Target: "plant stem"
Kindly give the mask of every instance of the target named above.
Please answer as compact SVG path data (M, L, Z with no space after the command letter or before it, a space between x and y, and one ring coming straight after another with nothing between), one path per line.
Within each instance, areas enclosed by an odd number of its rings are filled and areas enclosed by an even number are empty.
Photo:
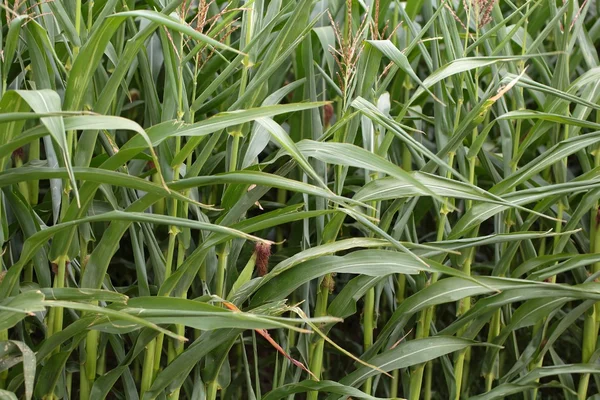
M225 281L230 244L231 243L227 242L220 246L220 251L217 251L218 259L215 287L215 294L224 299L226 294ZM237 170L240 140L242 136L242 126L237 126L230 134L232 137L232 143L229 156L228 172L232 172ZM245 35L242 35L242 41L241 48L251 40L252 34L252 11L254 6L253 4L245 10L243 18L243 27ZM244 59L240 83L239 95L240 97L245 93L248 77L248 71L251 65L247 54ZM218 388L217 378L215 375L215 379L208 384L207 391L207 399L212 400L216 399ZM225 40L229 40L228 36Z
M460 399L463 385L468 379L468 374L470 355L470 349L468 348L459 352L456 359L454 371L455 375L455 400ZM465 314L471 307L471 297L466 297L459 302L457 316ZM463 264L463 272L468 275L471 275L471 266L474 253L474 249L469 249L467 252L467 257ZM475 170L476 158L469 158L469 181L471 184L475 184ZM467 200L465 203L465 211L469 210L472 206L472 200ZM463 334L467 327L463 327L458 333L459 336Z
M35 180L33 181L28 181L29 205L34 206L38 204L39 192L39 181ZM29 144L28 162L36 161L40 159L40 140L36 139Z
M100 333L96 330L89 330L86 341L86 359L85 368L87 380L87 386L91 389L95 380L97 369L97 360L98 344Z
M396 289L396 299L398 306L403 302L405 298L406 284L406 276L403 274L399 274L398 277ZM398 397L398 386L400 382L399 370L395 369L392 373L392 381L390 395L391 398L394 398Z
M431 399L432 389L431 391L432 379L433 366L432 362L428 362L426 365L425 378L425 387L423 399L425 400L429 400Z
M215 289L215 295L220 297L224 297L226 268L227 268L228 259L229 247L228 245L222 245L221 250L217 253L218 257L217 269Z
M424 363L416 366L411 374L410 379L410 385L409 400L419 400L420 398L422 380L423 376L423 372L425 364ZM419 319L417 323L417 330L415 336L417 338L423 338L428 336L429 330L429 326L426 321L428 312L425 310L419 314Z
M178 227L174 226L170 226L169 231L169 239L165 264L165 280L171 276L175 250L175 246L177 242L177 236L180 232ZM156 340L153 370L153 378L157 375L160 369L164 338L164 334L160 333L155 340ZM173 199L171 203L171 207L168 214L173 217L177 217L178 200ZM173 174L174 181L179 174L179 165L173 168ZM179 151L181 146L180 137L176 137L176 153Z
M327 306L329 294L330 281L332 278L330 274L324 275L324 277L317 294L317 298L315 308L315 317L322 317L327 315ZM323 362L324 339L320 338L314 343L311 353L309 368L317 378L320 378L322 372ZM312 391L307 393L307 400L318 400L318 392Z
M182 60L184 48L183 35L179 34L178 84L177 88L178 92L178 110L177 114L178 120L182 120L185 116L184 107L184 99L183 84L184 80L183 71L183 60ZM167 260L170 264L168 270L170 275L172 271L173 254L176 238L178 243L176 269L183 263L185 256L185 249L181 239L177 239L177 236L180 232L179 228L173 226L170 231L169 246L171 253ZM183 352L183 343L175 340L169 340L168 347L167 363L171 363L176 357ZM175 165L173 169L173 182L179 179L181 165ZM179 336L185 336L185 327L181 324L175 324L175 330ZM179 399L180 389L179 387L169 394L169 399L175 400ZM171 212L174 216L178 216L178 202L174 199ZM179 153L181 149L181 138L176 137L175 154ZM181 5L180 14L181 23L186 24L185 17L186 10ZM185 214L181 216L187 218L187 204L183 204ZM189 167L191 154L187 159ZM155 359L155 368L157 363ZM171 235L172 231L176 232Z
M596 345L598 338L600 319L600 303L596 303L591 309L586 312L584 320L582 352L582 363L588 363L591 357L596 350ZM590 217L590 253L596 253L600 252L600 205L597 200L591 210ZM578 388L578 400L586 400L587 396L590 374L582 374ZM594 157L594 167L600 166L600 146L595 148ZM592 265L591 274L594 274L600 271L600 263L597 262ZM600 113L597 113L597 120L600 120Z
M73 373L71 372L67 372L66 377L66 384L65 384L67 391L67 398L70 399L72 398L72 389Z
M363 312L363 323L364 327L363 342L363 351L365 352L373 345L374 315L375 311L374 307L375 303L375 290L372 286L367 292L365 296L365 300ZM369 377L365 382L363 387L363 391L368 394L371 394L372 390L372 377Z
M105 342L100 352L100 355L97 361L96 365L97 375L103 376L106 372L106 351L107 343Z
M421 391L424 370L426 363L415 366L411 374L410 381L410 400L419 400ZM417 327L416 338L425 338L429 336L430 327L435 311L435 307L429 307L419 313L419 319ZM443 240L444 234L444 228L447 220L447 216L450 211L445 202L441 206L439 213L440 216L438 220L437 235L436 240L439 241ZM439 275L438 273L433 273L429 281L425 286L428 286L438 281ZM448 166L452 166L454 163L455 152L451 152L449 156ZM445 175L450 176L449 170ZM426 391L430 391L430 389L426 389Z
M80 363L80 371L79 369L80 381L79 396L80 400L88 400L90 397L91 386L89 386L89 382L87 376L87 372L86 365L85 361L82 363Z
M146 348L143 367L142 372L142 378L140 388L141 389L140 398L144 397L145 392L149 390L152 384L153 378L153 372L155 349L157 345L157 340L152 340L147 346Z
M75 30L77 35L80 36L81 26L81 18L82 0L76 0L75 19ZM79 51L79 46L74 46L73 51L74 58L78 55Z
M5 389L6 387L6 380L8 377L8 369L5 370L0 372L0 389ZM7 341L9 337L8 335L8 331L6 330L1 330L0 333L0 342L5 341Z
M500 333L500 327L501 317L500 310L497 310L493 315L490 324L488 335L488 342L492 342L495 337ZM488 374L485 374L485 386L487 391L491 390L495 376L494 366Z
M242 135L241 131L237 130L229 134L232 136L232 143L229 167L228 171L232 172L237 170L238 155L240 139Z
M397 274L396 295L396 302L398 307L405 299L406 287L406 276L403 274ZM412 170L412 155L409 148L407 144L402 143L402 168L407 172ZM393 370L392 375L393 379L390 394L392 398L398 397L398 387L400 378L399 374L399 370ZM409 97L408 91L405 95L405 101L408 101ZM408 30L405 26L405 30L408 31Z
M284 232L281 226L278 225L276 229L276 243L277 241L276 247L277 251L279 251L283 248L284 236ZM284 189L277 189L277 202L284 205L286 204L287 195L287 191Z
M215 400L217 396L218 386L216 380L212 380L209 384L207 388L206 395L206 399L209 400Z
M55 278L54 288L63 288L65 281L67 256L60 256L57 261L57 274ZM52 309L54 315L53 317L52 334L56 333L61 331L63 326L63 311L62 307L56 307Z

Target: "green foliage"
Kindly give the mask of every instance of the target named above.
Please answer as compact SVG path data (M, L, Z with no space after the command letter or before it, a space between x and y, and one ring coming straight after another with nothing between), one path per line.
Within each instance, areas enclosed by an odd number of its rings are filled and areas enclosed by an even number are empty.
M10 0L0 4L0 247L0 399L312 399L596 399L600 387L600 1L497 0L52 0Z

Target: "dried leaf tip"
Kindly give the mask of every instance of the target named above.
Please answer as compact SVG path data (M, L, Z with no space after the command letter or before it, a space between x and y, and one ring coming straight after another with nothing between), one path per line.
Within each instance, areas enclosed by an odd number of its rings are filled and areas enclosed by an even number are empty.
M268 243L258 242L255 247L256 263L257 269L259 276L264 276L268 271L268 264L271 253L271 245L272 244Z
M23 160L24 158L24 151L22 147L20 147L15 150L14 150L12 154L15 159L19 158L17 159Z
M331 121L333 118L334 114L334 110L333 106L329 103L328 103L324 105L324 123L325 127L329 127L331 125Z
M327 290L330 294L334 292L335 288L335 281L332 275L334 274L328 274L324 276L324 277L321 284L321 288Z

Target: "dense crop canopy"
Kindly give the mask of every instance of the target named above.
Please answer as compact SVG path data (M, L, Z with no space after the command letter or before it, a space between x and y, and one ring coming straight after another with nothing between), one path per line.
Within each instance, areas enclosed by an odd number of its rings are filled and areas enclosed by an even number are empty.
M247 399L251 400L304 399L598 399L600 377L600 0L5 0L0 7L0 399Z

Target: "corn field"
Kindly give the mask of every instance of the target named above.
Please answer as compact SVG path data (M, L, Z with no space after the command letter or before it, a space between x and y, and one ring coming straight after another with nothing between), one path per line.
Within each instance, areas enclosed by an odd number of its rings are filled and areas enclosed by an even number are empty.
M0 5L0 399L253 400L302 399L449 399L600 400L600 1L578 0L3 0Z

